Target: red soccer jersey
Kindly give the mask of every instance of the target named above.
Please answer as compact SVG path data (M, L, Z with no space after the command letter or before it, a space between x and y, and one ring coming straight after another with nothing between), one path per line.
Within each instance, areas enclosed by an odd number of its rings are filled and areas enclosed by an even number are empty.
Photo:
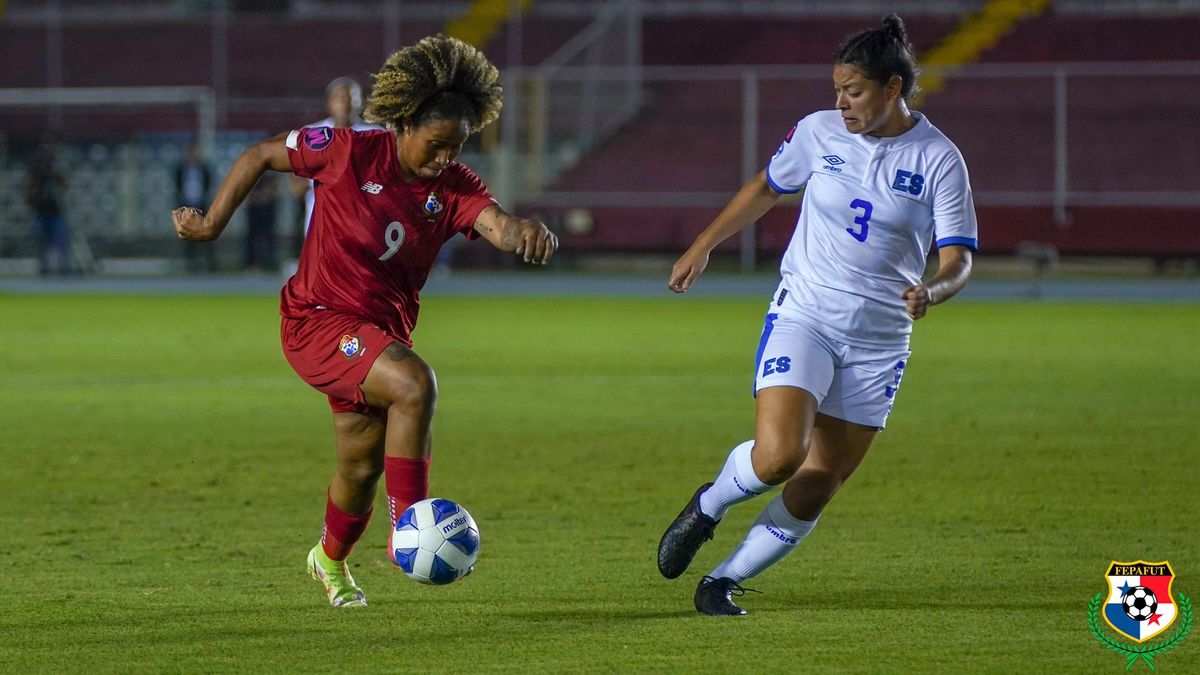
M313 216L296 272L282 291L280 315L299 319L318 307L357 315L408 341L418 316L419 294L443 244L460 231L472 239L478 235L472 226L483 209L496 202L481 180L467 166L453 161L437 178L406 183L397 154L395 134L387 131L364 131L315 127L292 131L286 142L294 174L314 180L315 200Z

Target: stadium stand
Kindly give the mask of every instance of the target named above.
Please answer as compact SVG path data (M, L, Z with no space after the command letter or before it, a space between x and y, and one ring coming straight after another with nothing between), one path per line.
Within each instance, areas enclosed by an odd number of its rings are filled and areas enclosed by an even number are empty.
M958 144L968 162L978 200L983 244L989 252L1013 253L1024 242L1046 243L1068 254L1200 255L1200 238L1194 231L1199 209L1191 202L1180 205L1106 205L1105 195L1134 192L1154 203L1154 194L1190 192L1200 171L1200 149L1172 141L1200 106L1195 84L1200 71L1193 68L1192 86L1170 88L1132 76L1071 76L1067 96L1070 191L1088 195L1099 203L1072 205L1062 219L1049 204L1023 205L1031 192L1045 193L1055 182L1054 80L1013 72L1012 77L950 78L944 89L923 103L921 109ZM641 115L561 178L549 190L576 193L591 190L689 192L733 192L740 184L740 93L737 81L650 84ZM984 66L1041 63L1131 62L1143 64L1193 59L1189 38L1200 24L1196 19L1114 16L1086 17L1046 15L1020 22L980 56ZM645 21L645 61L651 65L828 63L829 47L862 24L862 19L770 19ZM672 250L683 246L715 215L715 207L649 209L607 205L590 208L595 229L566 244L620 250ZM825 80L761 83L757 151L762 166L798 115L830 106L833 98ZM780 207L760 222L759 249L770 256L785 246L794 220L794 207ZM909 23L919 53L929 49L955 26L953 21L924 18ZM756 36L721 49L711 48L729 34ZM1171 147L1170 164L1150 160L1155 150Z
M1027 241L1046 244L1068 254L1200 255L1195 184L1200 172L1200 148L1177 140L1200 107L1200 71L1191 44L1200 20L1196 14L1057 14L1051 10L1005 27L993 45L979 54L980 69L953 76L919 107L961 147L972 173L986 252L1012 253ZM549 151L571 157L546 172L549 181L518 192L518 208L543 214L559 226L569 219L562 195L611 195L581 203L592 226L564 238L567 250L667 252L685 246L743 180L741 68L774 68L773 75L757 78L755 164L761 168L797 117L833 103L827 76L790 76L790 68L825 68L840 40L873 20L862 15L687 13L648 12L640 25L641 61L649 69L733 68L727 80L711 81L646 77L637 113L592 147L556 142L579 113L530 118L528 80L511 93L518 126L541 123ZM348 73L366 80L390 40L403 45L447 26L435 17L404 17L390 37L377 18L351 14L322 18L311 14L239 13L224 27L224 75L218 78L213 21L206 16L162 13L162 3L125 3L149 18L116 22L78 17L63 24L59 87L212 85L220 100L219 141L212 155L218 169L230 162L242 143L322 116L320 90L331 78ZM71 202L85 213L73 221L79 228L121 232L129 240L151 225L151 215L111 216L135 201L146 215L163 209L167 171L196 121L196 111L183 106L60 110L56 131L76 144L66 155L82 160L71 184ZM0 69L0 89L40 87L51 82L47 27L20 21L0 23L0 61L17 67ZM590 24L586 13L540 11L536 2L523 19L519 59L526 76ZM1057 209L1044 198L1056 183L1054 76L1031 77L1020 71L1055 63L1096 64L1096 74L1072 74L1067 79L1069 203ZM0 123L15 157L48 128L46 111L0 106ZM920 54L931 51L961 24L957 16L940 14L910 17L910 35ZM787 245L795 206L775 209L760 224L757 249L768 258ZM19 166L12 162L1 168L10 188L0 191L0 213L15 231L24 231ZM1178 87L1121 70L1168 62L1191 62ZM507 32L493 28L487 51L502 68L511 57ZM654 192L662 206L644 206L635 197ZM126 168L124 178L103 169L116 159ZM96 204L112 208L97 215L82 206ZM62 5L87 9L95 3L73 0ZM136 136L137 149L118 147ZM1169 147L1169 161L1156 153Z

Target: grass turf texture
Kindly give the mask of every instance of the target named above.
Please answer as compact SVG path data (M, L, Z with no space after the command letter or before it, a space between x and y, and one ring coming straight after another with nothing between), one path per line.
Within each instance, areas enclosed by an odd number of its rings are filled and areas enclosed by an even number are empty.
M333 611L303 569L305 554L319 535L326 483L334 466L328 406L290 371L279 351L274 301L266 298L2 296L0 375L0 529L7 595L0 616L0 671L325 672L633 671L728 672L860 671L1120 672L1125 664L1088 634L1087 607L1111 560L1170 560L1178 576L1174 591L1200 598L1199 453L1200 306L959 303L937 308L919 327L892 423L812 535L791 557L747 585L766 592L744 598L751 616L723 621L697 615L690 605L695 582L732 549L765 501L736 506L682 580L661 580L653 563L659 535L699 482L712 478L732 445L752 435L751 366L764 304L759 300L664 299L428 299L416 347L441 375L431 492L465 503L481 526L483 549L475 575L453 588L420 587L386 564L383 504L351 562L371 604L363 611ZM1200 634L1155 661L1163 673L1200 670Z

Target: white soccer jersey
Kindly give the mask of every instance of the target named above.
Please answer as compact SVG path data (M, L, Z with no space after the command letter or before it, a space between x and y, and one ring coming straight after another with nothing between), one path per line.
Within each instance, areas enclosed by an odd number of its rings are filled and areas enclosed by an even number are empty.
M909 286L920 283L931 246L961 245L977 250L977 224L966 165L954 144L918 112L915 126L900 136L883 138L848 133L838 110L816 112L799 121L767 166L766 175L771 187L781 193L805 192L796 229L783 257L780 308L795 311L829 336L852 346L886 348L906 345L913 326L900 294Z

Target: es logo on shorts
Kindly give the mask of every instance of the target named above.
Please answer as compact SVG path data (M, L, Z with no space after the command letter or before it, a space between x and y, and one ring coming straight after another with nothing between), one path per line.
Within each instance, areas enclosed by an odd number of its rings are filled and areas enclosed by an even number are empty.
M893 379L891 383L885 386L884 391L885 398L894 399L895 395L899 388L902 379L905 366L905 361L902 360L897 362L893 370Z
M790 371L790 357L784 356L768 359L763 362L763 377L776 373L785 373Z
M361 356L363 352L360 338L355 335L346 334L342 336L339 342L338 350L347 358L353 358L357 356Z

